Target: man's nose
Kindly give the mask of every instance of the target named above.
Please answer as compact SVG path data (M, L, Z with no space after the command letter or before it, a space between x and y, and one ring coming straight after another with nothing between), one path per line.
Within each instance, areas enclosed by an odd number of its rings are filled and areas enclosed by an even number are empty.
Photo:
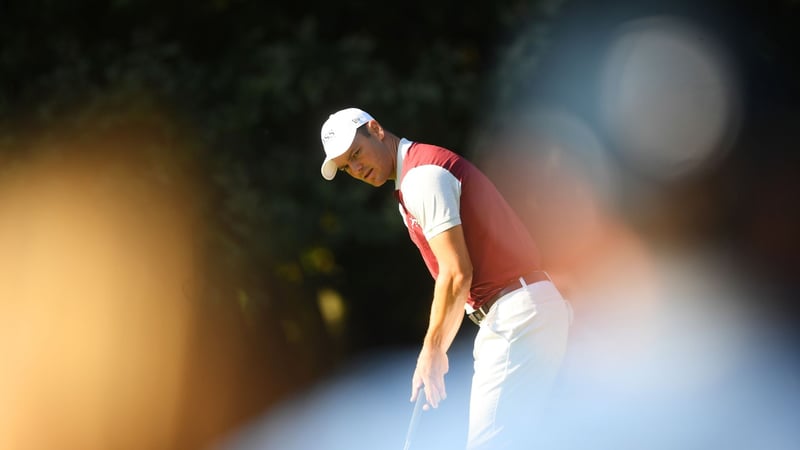
M362 171L364 167L362 163L355 161L353 161L349 163L349 165L350 169L353 174L358 175L360 176Z

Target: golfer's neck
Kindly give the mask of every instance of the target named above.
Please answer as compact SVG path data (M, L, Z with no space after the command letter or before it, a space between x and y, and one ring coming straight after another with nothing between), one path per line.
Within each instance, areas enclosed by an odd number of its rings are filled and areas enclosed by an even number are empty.
M388 147L390 151L392 156L393 166L393 175L388 178L391 180L396 180L398 176L397 171L397 159L399 148L400 139L395 135L389 132L386 132L385 137L386 146Z

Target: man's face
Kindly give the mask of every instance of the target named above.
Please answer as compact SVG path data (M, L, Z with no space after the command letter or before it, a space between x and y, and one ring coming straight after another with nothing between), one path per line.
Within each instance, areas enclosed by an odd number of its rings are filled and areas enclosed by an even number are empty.
M385 145L383 129L374 120L364 126L369 132L367 136L358 131L352 144L346 152L333 160L339 169L347 173L354 178L377 187L382 185L389 179L394 178L394 153Z

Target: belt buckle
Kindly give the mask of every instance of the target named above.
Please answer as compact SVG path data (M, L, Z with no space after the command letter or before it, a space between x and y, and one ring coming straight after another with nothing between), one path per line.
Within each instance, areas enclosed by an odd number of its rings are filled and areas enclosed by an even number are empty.
M468 315L472 322L479 326L480 326L481 321L486 317L486 313L483 309L483 306L479 307L481 308L476 309L471 313Z

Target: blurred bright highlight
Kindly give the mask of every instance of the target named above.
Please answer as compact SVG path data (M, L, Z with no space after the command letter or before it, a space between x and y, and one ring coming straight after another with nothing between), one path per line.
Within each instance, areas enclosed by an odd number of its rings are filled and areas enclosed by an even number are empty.
M332 289L322 289L318 295L318 304L322 317L330 331L336 335L340 335L343 331L345 315L345 304L340 294Z
M677 18L652 17L633 21L622 25L610 47L602 83L602 104L609 130L620 151L631 164L648 175L660 179L671 179L689 174L706 165L712 164L726 153L738 131L739 113L739 94L734 79L734 74L720 45L708 34Z

